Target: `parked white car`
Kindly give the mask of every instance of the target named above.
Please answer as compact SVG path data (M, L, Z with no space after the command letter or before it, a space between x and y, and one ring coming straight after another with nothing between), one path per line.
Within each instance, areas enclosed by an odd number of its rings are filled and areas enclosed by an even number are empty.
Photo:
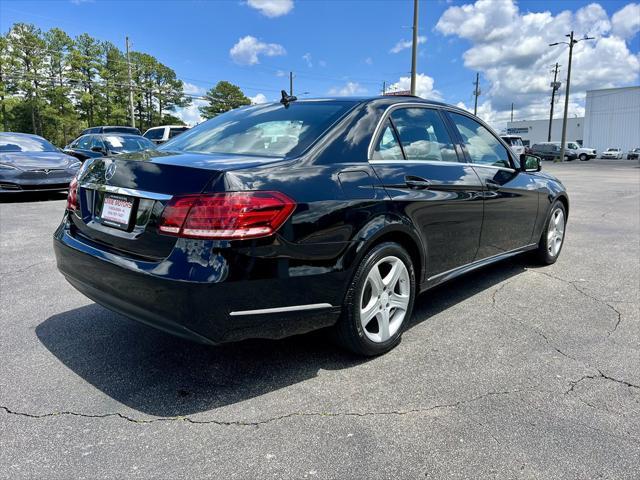
M623 153L621 149L619 148L612 148L608 148L608 149L602 153L601 158L606 159L622 159L623 157Z
M168 125L164 126L153 127L147 130L143 135L147 139L157 144L161 144L172 138L177 135L191 128L191 127L183 125Z
M573 141L566 142L565 150L575 153L577 157L582 161L586 161L597 157L597 151L594 149L586 147L581 147L578 143ZM559 146L561 145L561 142L551 142Z
M525 153L525 148L521 137L514 135L502 135L501 137L510 147L513 152L518 156Z

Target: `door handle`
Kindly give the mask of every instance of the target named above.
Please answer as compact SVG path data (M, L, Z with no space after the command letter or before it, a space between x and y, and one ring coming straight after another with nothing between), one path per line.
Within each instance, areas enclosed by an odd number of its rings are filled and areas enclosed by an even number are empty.
M421 189L426 189L430 187L431 183L427 180L421 177L408 175L409 176L405 176L405 183L409 188L418 190Z
M499 190L501 187L502 186L498 183L492 180L488 179L487 181L486 179L486 185L489 190Z

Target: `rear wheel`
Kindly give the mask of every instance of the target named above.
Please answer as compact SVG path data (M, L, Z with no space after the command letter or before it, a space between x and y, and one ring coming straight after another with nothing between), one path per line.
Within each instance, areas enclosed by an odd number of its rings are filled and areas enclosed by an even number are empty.
M338 341L346 348L360 355L373 356L382 354L394 348L400 341L400 337L410 318L416 294L414 267L410 255L397 243L385 242L374 247L367 253L356 272L346 295L342 316L335 328Z
M540 263L548 265L555 263L559 255L563 245L566 225L566 210L562 202L556 201L551 208L549 217L547 221L545 229L542 233L536 253L536 257Z

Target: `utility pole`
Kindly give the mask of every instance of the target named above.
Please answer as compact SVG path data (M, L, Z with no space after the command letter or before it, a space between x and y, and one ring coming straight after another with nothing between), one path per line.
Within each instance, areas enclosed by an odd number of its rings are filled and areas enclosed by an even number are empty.
M383 81L382 88L382 95L385 95L386 91L386 81Z
M133 99L132 78L131 67L129 51L129 38L130 37L126 36L126 53L128 68L128 76L129 94L130 112L131 122L131 126L135 128L135 123L134 104Z
M513 116L514 108L514 104L512 101L511 106L511 123L513 123Z
M566 130L568 113L568 109L570 89L571 68L573 48L579 41L586 40L590 40L595 38L585 36L579 40L574 40L574 33L572 30L569 34L565 36L569 37L569 42L558 42L548 45L553 46L560 44L567 44L569 47L569 59L567 71L567 75L565 97L565 102L563 120L562 135L561 140L560 161L562 162L564 158L566 143Z
M289 94L291 96L293 96L293 73L291 70L289 73L289 81L290 85Z
M411 78L411 82L410 91L411 95L416 95L416 80L417 58L418 34L418 0L414 0L413 30L412 47L412 57Z
M548 132L548 142L551 142L552 127L555 98L556 91L558 91L561 85L560 82L557 82L557 77L559 66L556 62L554 69L554 79L551 85L552 89L552 93L550 111L549 125Z
M474 115L477 115L477 109L478 97L481 93L481 92L479 88L479 73L477 73L476 76L476 80L474 83L475 86L473 94L475 98L474 105Z

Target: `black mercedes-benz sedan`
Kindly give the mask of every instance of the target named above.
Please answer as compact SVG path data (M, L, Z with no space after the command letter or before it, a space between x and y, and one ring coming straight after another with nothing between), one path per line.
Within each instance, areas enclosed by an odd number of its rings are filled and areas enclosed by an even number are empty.
M53 236L58 269L76 289L97 302L130 318L177 335L210 344L253 338L277 338L330 326L344 346L362 355L379 355L395 346L408 323L417 294L471 270L529 250L542 263L555 263L562 248L569 206L568 195L560 180L540 171L539 157L516 155L483 121L458 108L413 97L298 100L284 95L282 102L247 107L222 114L178 136L154 151L94 159L85 163L72 184L63 221Z
M0 132L0 193L7 193L66 190L81 164L77 159L65 154L45 139L37 135L8 132Z

